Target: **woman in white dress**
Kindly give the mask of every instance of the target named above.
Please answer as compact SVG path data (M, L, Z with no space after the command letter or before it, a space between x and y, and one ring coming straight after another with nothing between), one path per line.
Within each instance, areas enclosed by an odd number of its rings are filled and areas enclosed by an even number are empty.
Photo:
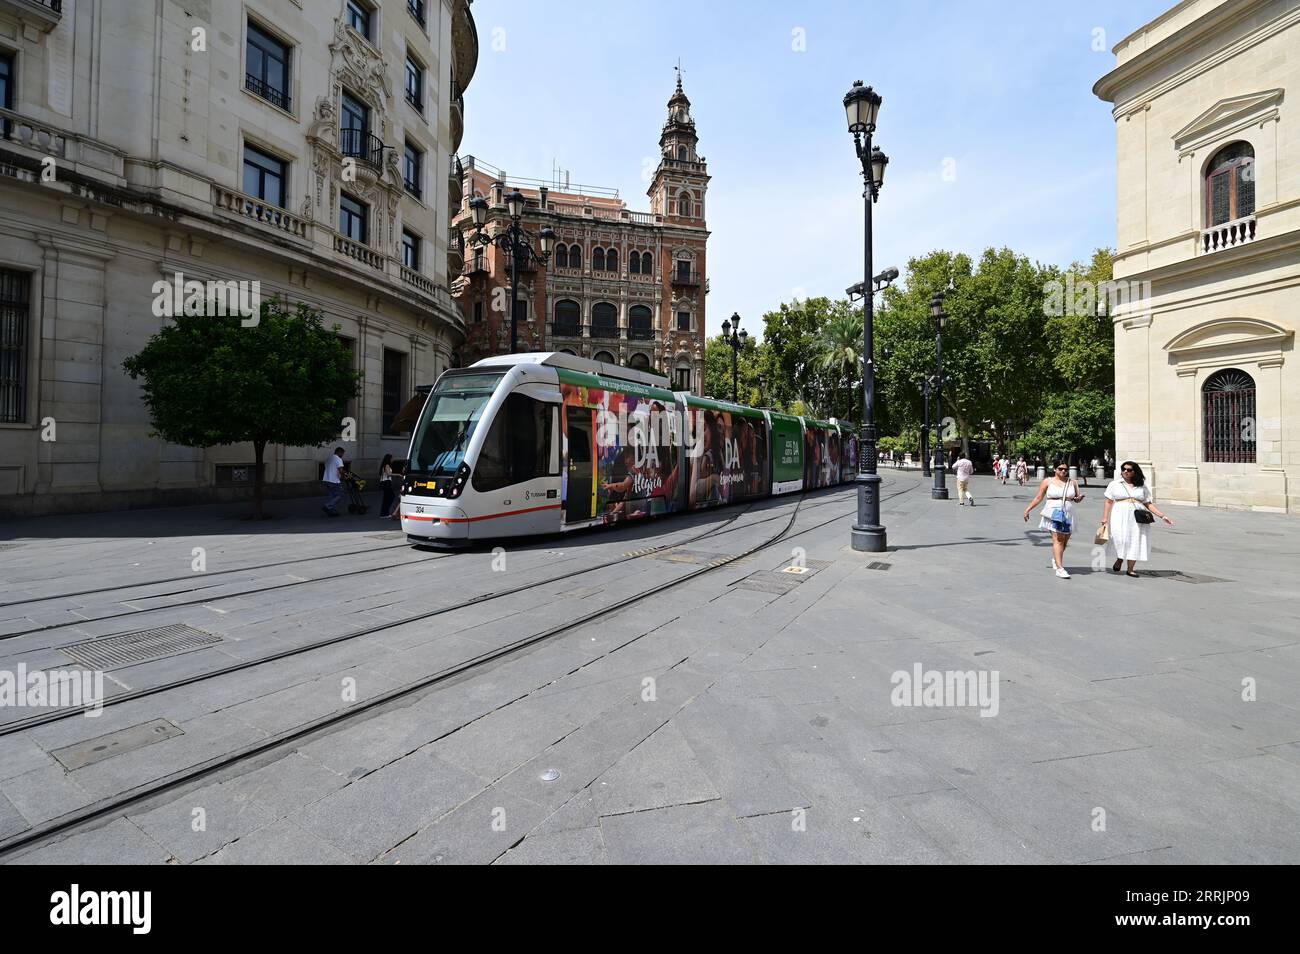
M1083 500L1085 495L1080 494L1076 482L1069 480L1069 468L1064 462L1055 464L1053 476L1042 481L1037 495L1024 511L1024 520L1028 521L1031 511L1042 501L1046 501L1041 512L1039 529L1050 531L1053 550L1052 568L1058 578L1069 579L1070 575L1063 565L1063 556L1073 528L1075 504ZM1057 511L1063 511L1063 519L1053 519Z
M1120 476L1112 481L1106 491L1102 526L1109 528L1108 553L1114 560L1110 571L1119 573L1123 562L1128 561L1126 576L1137 577L1135 562L1148 560L1150 552L1149 539L1150 523L1139 523L1135 515L1139 510L1148 511L1172 527L1173 522L1155 506L1150 488L1146 486L1143 471L1134 461L1125 461L1120 468Z

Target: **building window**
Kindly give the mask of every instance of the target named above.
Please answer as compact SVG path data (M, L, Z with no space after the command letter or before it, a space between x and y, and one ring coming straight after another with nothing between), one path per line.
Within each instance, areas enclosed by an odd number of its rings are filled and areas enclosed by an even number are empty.
M514 310L517 324L525 323L528 319L528 301L525 299L520 299L514 302Z
M247 26L246 73L246 89L285 111L290 110L289 76L290 48L258 27L250 21Z
M632 355L629 360L628 365L632 369L644 371L648 371L650 367L650 362L648 357L643 353L637 352Z
M691 197L688 192L684 191L678 195L678 215L681 217L690 217L690 212Z
M639 252L635 251L630 253L629 260L629 274L640 274L640 267L641 257Z
M680 367L675 370L675 385L674 389L677 391L691 391L691 372L689 367Z
M369 159L368 145L369 129L369 107L345 91L341 95L340 138L340 150L344 156Z
M580 245L574 244L569 247L569 267L577 269L582 267L582 249Z
M689 153L687 147L679 145L677 157L680 160L685 161L689 160Z
M405 64L405 98L417 111L423 113L424 69L408 55Z
M614 338L619 337L617 310L616 306L607 302L603 302L593 305L591 313L591 337Z
M410 140L406 140L404 150L403 170L404 184L406 191L416 198L421 198L421 190L423 154Z
M676 271L678 280L685 282L690 281L691 277L691 262L686 259L680 259L676 261Z
M371 41L372 9L360 0L347 0L345 10L346 24L366 39Z
M420 258L421 240L419 236L404 228L402 234L402 260L405 267L417 273L420 269Z
M349 369L354 371L357 369L356 350L356 340L352 338L342 335L338 335L339 340L347 350L349 354ZM345 415L355 420L357 417L357 397L353 396L348 399L346 406Z
M677 329L680 331L691 331L691 315L689 311L677 311Z
M605 351L599 351L592 357L595 361L613 365L618 363L611 352Z
M605 253L603 248L597 247L593 249L592 258L592 268L596 271L605 271Z
M407 5L408 11L422 27L426 25L424 0L407 0Z
M474 302L473 317L475 323L481 323L483 314L483 302L480 300Z
M12 54L0 51L0 107L13 110L14 98L14 58Z
M564 268L568 267L568 259L567 246L561 243L556 246L555 253L555 265L559 268Z
M392 433L391 428L394 419L404 404L406 365L407 354L385 348L383 354L382 413L382 434Z
M247 194L279 207L283 208L286 188L286 163L251 146L246 145L244 151L243 176L243 191Z
M611 249L607 251L606 262L606 270L612 272L618 272L619 255L616 249Z
M340 193L340 231L345 237L366 245L367 237L368 206L362 202L345 193Z
M0 423L26 423L26 406L29 311L29 274L0 268Z
M634 305L629 310L629 337L634 340L654 340L652 312L649 307L642 305Z
M1223 369L1208 377L1202 389L1203 405L1205 456L1207 462L1256 463L1256 392L1255 383L1249 374L1238 369Z
M1208 164L1206 176L1206 226L1211 227L1252 215L1255 207L1255 174L1253 149L1249 143L1237 142L1221 149Z
M553 333L557 335L577 337L581 335L580 319L580 305L574 300L561 300L556 303L554 310L554 324Z

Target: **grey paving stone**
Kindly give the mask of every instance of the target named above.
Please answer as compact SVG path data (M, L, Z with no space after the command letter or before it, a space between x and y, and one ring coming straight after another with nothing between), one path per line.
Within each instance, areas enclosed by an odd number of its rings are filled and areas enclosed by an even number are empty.
M491 780L499 779L575 729L578 724L562 714L548 711L533 698L516 701L503 708L493 711L440 739L429 747L430 753L458 765L475 774Z
M387 852L378 859L380 863L421 864L490 864L517 843L545 817L545 810L537 804L494 785L460 805Z
M267 765L221 783L221 787L238 799L247 799L276 818L282 817L343 787L347 782L347 778L295 751Z
M36 847L5 859L6 864L75 865L106 865L159 864L168 863L170 853L126 818L119 817L97 828L77 832L61 840Z
M94 799L82 788L58 765L33 770L0 783L0 792L22 815L31 825L35 826L86 806Z
M30 738L20 735L0 736L0 782L36 769L49 767L54 764L52 758Z
M275 819L272 813L254 802L249 795L217 784L192 791L170 802L128 818L181 862L193 862Z
M4 795L0 793L0 840L9 838L31 827L30 823L25 819L21 813Z
M556 809L536 827L535 833L543 834L597 827L599 823L599 818L590 789L581 789L566 802Z
M600 828L609 862L616 864L746 864L761 860L761 855L723 802L715 801L699 804L683 805L603 817Z
M959 860L968 863L1029 864L1042 863L1050 859L1030 847L1018 834L1001 824L986 811L960 792L949 790L898 796L891 800L914 823Z
M304 830L286 818L281 819L248 833L198 862L205 865L335 865L356 863L346 853Z
M676 720L662 727L622 757L592 783L590 789L597 812L602 816L669 806L716 800L721 796L697 761L691 747L676 726Z
M383 767L289 816L298 825L341 849L357 861L369 861L409 837L435 818L479 792L486 785L486 781L424 752L417 752Z
M495 863L506 865L572 865L603 864L607 862L603 838L600 829L592 827L533 834L501 856Z

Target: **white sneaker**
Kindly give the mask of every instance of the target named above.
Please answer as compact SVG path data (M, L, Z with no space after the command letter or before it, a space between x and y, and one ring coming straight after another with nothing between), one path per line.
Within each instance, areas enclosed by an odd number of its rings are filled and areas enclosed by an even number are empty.
M1062 567L1057 567L1055 571L1055 575L1059 578L1063 579L1067 579L1071 578L1069 573Z

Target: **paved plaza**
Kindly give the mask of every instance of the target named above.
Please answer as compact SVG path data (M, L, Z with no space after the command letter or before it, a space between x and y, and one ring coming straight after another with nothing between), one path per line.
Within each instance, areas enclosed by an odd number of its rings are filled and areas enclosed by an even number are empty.
M1139 580L1111 574L1091 543L1104 488L1084 487L1079 539L1067 551L1068 581L1053 576L1046 537L1020 518L1032 490L975 478L976 507L934 500L919 473L885 470L882 492L890 552L864 555L849 549L852 486L656 522L447 554L410 548L392 526L371 516L323 520L315 500L272 502L276 520L242 522L240 505L8 521L0 532L0 671L69 669L97 658L83 644L95 638L172 627L173 649L107 661L104 691L127 697L94 716L42 720L48 709L0 708L0 859L12 863L961 863L1286 863L1300 859L1300 584L1294 517L1170 506L1176 527L1155 526L1152 560Z

